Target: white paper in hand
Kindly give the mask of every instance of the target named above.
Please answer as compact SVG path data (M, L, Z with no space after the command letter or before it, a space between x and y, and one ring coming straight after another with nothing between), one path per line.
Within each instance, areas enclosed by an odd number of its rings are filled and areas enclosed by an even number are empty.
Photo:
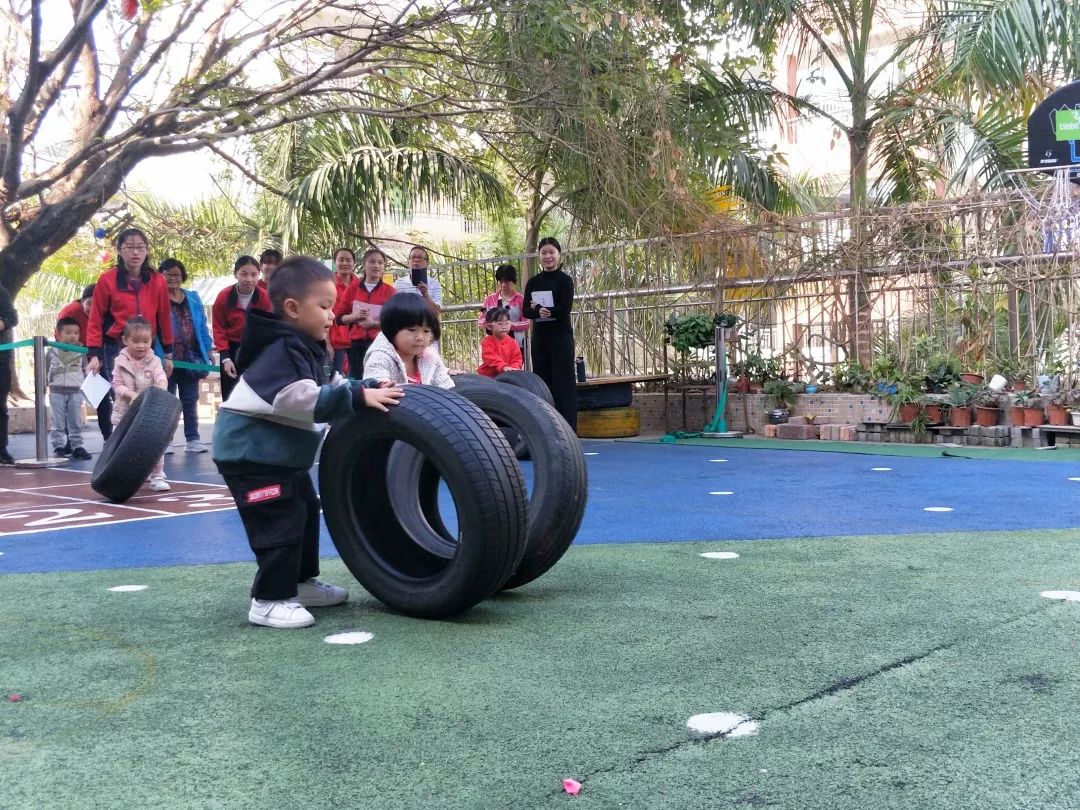
M96 409L102 400L111 391L111 384L107 380L97 373L89 373L85 378L81 388L82 393L92 407Z
M550 310L554 306L553 297L553 292L549 290L539 290L531 293L531 301L534 308L546 308ZM553 320L553 318L537 317L536 322L544 322Z

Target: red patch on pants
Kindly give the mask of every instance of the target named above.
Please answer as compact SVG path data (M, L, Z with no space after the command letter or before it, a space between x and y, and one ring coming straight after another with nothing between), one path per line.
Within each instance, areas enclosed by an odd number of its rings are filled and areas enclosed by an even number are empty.
M282 488L280 484L274 484L257 489L248 491L245 496L246 503L249 505L276 499L281 497L282 493Z

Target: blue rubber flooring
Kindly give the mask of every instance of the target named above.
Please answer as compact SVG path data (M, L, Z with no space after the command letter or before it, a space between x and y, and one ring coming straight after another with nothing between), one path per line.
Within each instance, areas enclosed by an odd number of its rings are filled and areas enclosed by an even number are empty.
M962 531L1080 528L1080 479L1080 464L1050 461L1035 463L955 458L925 458L686 446L605 441L584 441L591 483L588 506L577 544L689 541L709 541ZM237 513L229 511L96 527L0 537L0 573L149 567L248 561L252 559ZM167 460L167 473L175 480L221 482L208 455L190 456L180 452ZM333 557L333 546L324 528L322 551ZM953 511L926 512L925 507L945 507ZM525 463L526 478L531 478L531 464Z

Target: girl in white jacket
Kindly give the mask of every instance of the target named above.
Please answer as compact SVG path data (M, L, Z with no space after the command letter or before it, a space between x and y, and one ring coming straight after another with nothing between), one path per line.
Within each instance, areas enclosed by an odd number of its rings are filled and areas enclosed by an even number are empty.
M420 383L453 389L454 383L436 348L432 344L440 338L440 328L438 318L422 297L414 295L394 294L383 307L380 314L381 330L366 354L364 364L364 376L397 384Z

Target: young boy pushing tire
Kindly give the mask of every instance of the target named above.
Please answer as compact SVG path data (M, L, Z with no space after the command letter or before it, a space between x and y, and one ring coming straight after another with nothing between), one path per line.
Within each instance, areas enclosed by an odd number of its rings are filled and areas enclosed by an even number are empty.
M213 458L234 498L258 566L247 620L253 624L287 629L311 626L315 620L307 608L340 604L348 600L347 590L318 581L319 502L309 475L326 423L343 418L366 406L385 411L404 395L401 389L372 382L349 382L333 371L327 343L336 295L332 272L314 259L298 256L279 264L268 286L273 313L251 309L235 361L239 379L229 399L220 407L213 438Z

